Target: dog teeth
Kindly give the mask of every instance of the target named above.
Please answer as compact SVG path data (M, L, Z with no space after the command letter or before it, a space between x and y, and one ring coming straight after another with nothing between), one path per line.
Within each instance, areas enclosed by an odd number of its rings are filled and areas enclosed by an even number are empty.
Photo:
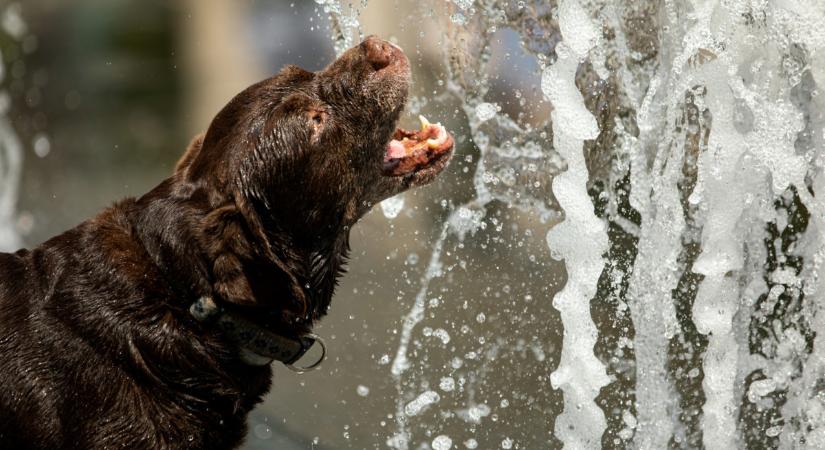
M428 121L423 115L419 115L419 119L421 124L421 131L425 132L432 127L436 127L437 133L435 138L431 138L426 140L427 146L431 149L435 149L441 146L446 140L448 135L445 128L439 123L433 124Z
M422 115L419 115L419 119L421 124L421 131L426 131L426 129L430 126L430 122Z
M439 147L444 144L447 139L447 133L445 128L439 123L435 124L438 130L436 138L432 138L427 140L427 144L430 149L435 149Z

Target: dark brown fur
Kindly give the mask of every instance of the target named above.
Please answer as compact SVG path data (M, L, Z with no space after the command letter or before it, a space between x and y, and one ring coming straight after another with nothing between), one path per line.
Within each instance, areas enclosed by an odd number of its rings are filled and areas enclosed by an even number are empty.
M194 139L170 178L139 199L124 199L95 217L33 249L0 255L0 449L126 448L135 449L225 449L237 447L245 435L247 414L270 388L271 368L244 365L238 358L238 349L215 329L192 320L187 308L198 297L209 294L224 306L279 334L299 336L326 312L347 254L349 228L375 203L407 188L430 181L446 165L446 157L428 168L396 178L381 173L384 150L406 100L410 68L400 49L371 37L320 72L314 74L292 66L240 93L217 115L205 135Z

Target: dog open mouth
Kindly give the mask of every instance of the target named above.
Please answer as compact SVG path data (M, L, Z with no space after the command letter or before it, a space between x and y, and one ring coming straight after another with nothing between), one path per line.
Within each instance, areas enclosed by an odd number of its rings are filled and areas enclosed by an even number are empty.
M396 129L391 140L387 145L383 165L383 173L387 176L403 176L429 170L437 171L443 168L445 160L450 154L454 144L453 138L440 123L432 124L423 116L419 116L422 128L418 131L410 131L400 128Z

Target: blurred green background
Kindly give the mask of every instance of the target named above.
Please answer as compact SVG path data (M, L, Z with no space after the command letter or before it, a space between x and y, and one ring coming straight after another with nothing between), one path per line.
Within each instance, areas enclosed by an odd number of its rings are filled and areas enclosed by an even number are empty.
M7 71L3 84L13 99L10 116L26 148L16 226L29 247L81 222L120 197L143 194L167 176L192 136L206 128L211 118L234 94L290 62L317 71L334 58L327 16L313 1L157 0L27 0L15 3L0 0L0 11L16 7L27 26L19 40L4 36L0 42ZM472 177L478 152L469 140L466 120L454 101L427 101L444 92L439 22L425 17L413 2L373 0L360 17L366 34L376 34L402 44L414 66L413 100L432 121L443 120L458 139L454 161L437 183L406 195L406 206L398 218L387 219L377 207L352 232L353 259L328 316L317 332L329 340L330 357L321 370L300 377L276 365L274 387L266 401L251 417L247 449L382 448L393 433L397 393L387 362L394 358L402 319L412 304L434 240L451 207L473 196ZM488 211L485 228L463 242L452 236L445 245L445 275L434 281L428 297L428 313L414 334L411 359L422 362L402 395L403 402L439 384L440 377L453 376L462 386L451 393L443 392L439 408L423 413L412 423L417 442L428 443L435 435L448 433L456 444L473 437L481 448L493 448L508 438L522 446L555 447L551 421L560 408L561 396L550 388L548 375L557 362L561 326L550 299L564 278L560 263L551 260L544 239L547 226L532 216L493 202ZM495 88L490 95L507 111L519 102L509 93L515 82L511 68L501 55L503 73L492 76ZM452 338L448 345L428 335L426 329L445 328ZM467 409L483 404L488 414L468 421ZM517 47L517 36L509 35L509 45Z

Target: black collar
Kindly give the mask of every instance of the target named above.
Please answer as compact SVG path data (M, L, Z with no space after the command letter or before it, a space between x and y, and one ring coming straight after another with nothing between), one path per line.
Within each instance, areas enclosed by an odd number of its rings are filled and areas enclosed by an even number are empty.
M204 296L193 302L189 309L193 317L199 322L216 326L238 347L240 359L247 364L255 366L261 366L269 364L274 360L278 360L292 370L301 373L318 368L325 358L326 354L326 348L322 339L316 335L310 334L297 338L280 335L267 330L238 315L223 309L210 297ZM317 341L321 347L322 353L318 360L307 366L293 366Z

